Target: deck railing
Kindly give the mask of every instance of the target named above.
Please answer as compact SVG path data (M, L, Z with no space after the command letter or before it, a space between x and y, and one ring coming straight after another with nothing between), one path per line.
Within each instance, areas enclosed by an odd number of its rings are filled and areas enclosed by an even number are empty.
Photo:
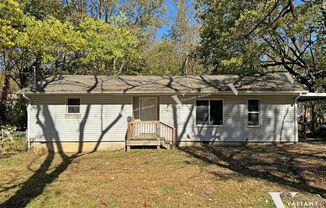
M163 139L168 142L174 147L175 147L176 143L176 129L162 122L158 121L130 121L128 123L127 140L159 140Z

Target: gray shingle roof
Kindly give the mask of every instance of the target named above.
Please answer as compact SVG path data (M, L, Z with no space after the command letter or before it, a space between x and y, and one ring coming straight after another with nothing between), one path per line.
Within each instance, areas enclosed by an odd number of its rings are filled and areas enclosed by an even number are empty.
M292 92L305 91L299 84L291 84L286 77L279 74L270 74L266 75L241 76L229 75L215 75L193 76L176 76L172 77L168 76L133 76L125 75L121 76L71 75L54 76L49 78L44 81L38 83L35 88L29 87L25 88L19 92L28 94L35 93L44 93L48 94L55 93L123 93L141 94L144 93L148 94L155 93L211 93L231 92L231 88L228 84L233 84L236 89L240 92Z

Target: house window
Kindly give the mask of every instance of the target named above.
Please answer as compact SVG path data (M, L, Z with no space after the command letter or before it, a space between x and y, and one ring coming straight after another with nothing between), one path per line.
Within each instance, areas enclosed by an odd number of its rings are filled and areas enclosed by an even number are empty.
M209 101L205 100L199 100L197 101L196 102L196 124L208 124L209 114L208 115L209 109Z
M197 100L196 103L196 124L203 125L222 125L223 123L223 101L221 100Z
M259 104L260 106L259 100L248 100L248 125L251 126L258 126L259 124Z
M67 112L70 113L80 113L80 99L78 98L68 98L67 101Z

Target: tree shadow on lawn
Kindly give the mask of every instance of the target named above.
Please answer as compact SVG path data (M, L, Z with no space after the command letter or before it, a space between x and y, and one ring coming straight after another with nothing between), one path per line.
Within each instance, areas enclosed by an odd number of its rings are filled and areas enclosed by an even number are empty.
M55 157L55 153L49 152L47 157L40 167L34 173L27 181L23 183L19 190L15 193L16 194L7 200L7 201L0 205L0 207L25 207L33 199L41 194L44 190L47 185L52 183L56 179L58 178L60 174L66 170L67 168L78 155L66 156L62 157L62 161L51 173L47 173Z
M59 177L75 160L77 158L83 155L83 143L85 135L85 126L90 110L91 105L87 105L84 115L79 125L79 143L78 150L76 153L69 155L64 152L56 125L51 115L48 105L37 105L37 110L36 117L37 123L41 128L46 142L45 142L48 153L46 158L40 166L25 182L11 186L1 191L7 191L13 188L19 187L18 191L6 201L0 205L0 207L12 208L13 207L25 207L35 198L42 194L45 188ZM102 131L100 136L93 151L86 154L89 154L97 150L98 147L105 134L121 119L121 112L125 106L122 104L121 110L115 120ZM51 165L55 165L54 162L56 155L60 155L61 162L50 172ZM43 87L52 82L53 80L46 81ZM89 92L97 86L91 86ZM97 78L95 75L94 78L96 80L95 85L97 85ZM58 151L58 153L53 153L54 149ZM41 120L43 116L44 121Z
M53 133L45 130L50 126L53 127L54 123L52 117L46 117L44 123L39 119L41 109L38 106L37 116L37 121L44 133L44 137L54 142L46 142L46 147L48 151L47 157L36 171L34 171L33 175L26 180L15 194L2 204L1 203L0 207L26 207L28 203L41 194L42 194L47 185L52 183L56 179L60 176L76 158L82 155L78 152L70 156L64 153L59 138L58 132L55 129ZM52 172L48 173L56 155L53 151L55 148L55 144L57 148L62 161ZM49 115L49 109L44 105L43 111L44 115ZM11 187L15 189L15 186Z
M319 194L321 197L326 198L326 190L322 187L315 186L326 179L326 169L325 165L326 161L325 152L312 150L308 153L303 151L295 145L273 145L263 146L259 146L240 146L216 147L188 148L181 148L181 150L192 156L209 164L214 164L220 167L228 169L234 172L238 175L260 179L263 179L276 184L292 188L302 192L313 194ZM230 177L219 177L222 180L232 179ZM213 173L214 175L219 176L221 173Z

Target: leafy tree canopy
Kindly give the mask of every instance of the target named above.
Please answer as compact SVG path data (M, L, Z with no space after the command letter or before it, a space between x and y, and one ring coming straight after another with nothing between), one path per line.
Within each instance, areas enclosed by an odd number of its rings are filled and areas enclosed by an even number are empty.
M0 2L0 49L13 47L15 44L15 39L19 31L19 27L21 24L21 22L23 14L22 10L20 8L19 3L13 0L4 0Z
M207 65L213 65L216 73L226 73L243 74L284 70L288 72L299 82L303 84L311 91L315 91L320 85L325 91L326 87L326 71L324 68L326 60L325 49L325 25L326 19L322 1L318 0L304 1L300 4L292 0L275 0L271 1L261 0L251 0L247 1L233 0L222 0L216 1L202 0L198 0L197 7L199 12L198 16L202 24L201 33L201 44L199 49L199 53L203 62Z

